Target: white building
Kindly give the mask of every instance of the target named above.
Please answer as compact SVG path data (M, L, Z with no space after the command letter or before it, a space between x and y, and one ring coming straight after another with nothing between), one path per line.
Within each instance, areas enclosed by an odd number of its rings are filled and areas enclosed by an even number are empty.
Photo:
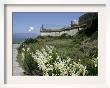
M45 29L43 26L43 24L41 29L40 31L41 35L42 36L60 36L65 33L68 35L72 36L76 34L80 29L77 22L76 24L75 22L73 23L71 20L71 27L64 28L57 30L59 29L55 30L56 29L53 30L49 29Z

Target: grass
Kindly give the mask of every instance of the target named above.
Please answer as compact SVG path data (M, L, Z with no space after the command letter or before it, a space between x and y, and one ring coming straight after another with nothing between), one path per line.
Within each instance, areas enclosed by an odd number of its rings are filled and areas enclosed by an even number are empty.
M18 49L18 55L17 57L18 61L22 67L23 67L26 72L27 70L27 74L35 75L39 72L35 72L40 70L36 70L34 69L38 69L37 66L37 65L34 61L32 57L27 56L24 58L26 58L24 62L21 61L22 56L21 58L22 49L23 47L26 48L30 48L30 52L31 52L35 53L37 49L38 50L41 50L43 46L44 47L46 46L44 45L50 46L54 46L56 48L56 52L62 57L60 58L67 58L69 56L73 61L78 62L80 58L80 63L85 66L87 66L88 74L85 74L89 76L94 76L98 75L98 65L97 59L98 55L98 42L97 38L98 36L98 32L96 31L90 34L92 35L88 36L87 29L86 30L82 30L75 35L73 36L64 36L64 34L62 38L62 36L58 37L52 37L48 36L46 37L42 37L40 36L34 39L29 39L23 42L19 48ZM25 63L26 65L23 64ZM87 36L86 34L87 32ZM97 66L95 66L96 64Z

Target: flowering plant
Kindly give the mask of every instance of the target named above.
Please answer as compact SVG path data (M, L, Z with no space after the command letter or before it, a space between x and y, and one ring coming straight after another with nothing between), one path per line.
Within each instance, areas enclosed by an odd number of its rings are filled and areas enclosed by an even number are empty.
M32 53L32 57L34 58L34 61L38 63L39 70L40 68L43 72L43 75L52 76L68 76L66 75L70 76L74 75L75 76L79 75L83 75L83 76L87 74L86 66L83 66L82 64L74 62L70 57L68 57L65 59L63 59L63 58L59 56L57 52L55 52L55 48L52 46L46 46L46 47L41 49L41 52L40 50L36 50L36 52L34 53Z
M98 66L98 62L97 58L95 58L91 59L90 63L89 65L85 65L83 64L81 59L80 58L78 62L74 61L74 58L70 58L69 56L64 57L60 55L57 51L55 47L51 46L47 46L47 45L41 48L42 49L37 49L34 51L31 50L31 48L23 45L23 47L21 49L20 54L18 54L18 61L26 73L26 74L35 75L52 76L83 76L88 75L88 72L89 74L91 70L94 73L96 73Z

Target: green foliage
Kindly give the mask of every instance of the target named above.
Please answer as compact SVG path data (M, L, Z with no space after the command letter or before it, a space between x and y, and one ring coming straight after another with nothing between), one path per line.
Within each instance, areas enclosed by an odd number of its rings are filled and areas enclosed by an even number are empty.
M66 61L67 61L67 57L71 58L71 61L75 62L77 65L78 63L86 67L87 72L86 75L90 76L94 76L98 75L98 58L97 60L98 54L98 41L97 36L98 38L98 34L97 30L91 32L89 33L91 34L87 33L87 29L83 29L78 32L79 33L73 36L68 36L65 34L60 37L54 37L46 36L42 37L40 36L35 39L30 40L22 43L18 49L18 53L17 58L19 59L17 59L19 63L23 68L25 70L26 74L35 75L42 75L44 74L42 69L39 69L39 65L37 61L32 57L32 53L32 51L34 55L35 54L37 49L40 53L44 53L40 50L42 50L42 47L46 48L45 45L50 46L54 46L55 48L51 54L51 55L53 59L49 60L49 62L47 64L53 65L55 63L57 56L60 56L61 61L65 60ZM61 70L53 68L52 70L48 70L47 73L48 75L52 75L52 73L56 74L57 75L61 75ZM23 55L21 54L24 53L25 58L26 59L22 60ZM27 49L29 48L30 50L28 53ZM24 47L25 51L25 52L22 50ZM48 53L48 50L45 51ZM46 64L45 62L45 66L47 66ZM38 57L39 55L35 56ZM58 55L56 54L57 52L58 54ZM48 67L47 67L48 69L50 68ZM31 52L31 54L29 53L30 52ZM80 62L79 60L80 58ZM69 73L68 75L70 75Z
M27 39L23 42L24 44L35 43L37 42L37 39L29 38Z
M71 58L67 57L65 58L58 55L58 53L57 53L55 48L51 46L50 47L46 46L47 47L40 49L42 50L35 50L37 51L33 53L30 49L30 48L23 47L22 50L21 56L19 57L18 55L18 62L20 63L22 64L20 64L25 71L25 74L32 75L42 75L57 76L62 76L66 75L70 76L74 75L75 76L79 75L83 75L83 76L87 74L86 66L84 66L78 62L79 63L74 62Z
M71 36L66 33L63 34L58 38L62 39L71 38Z
M19 47L21 48L21 51L18 50L19 55L18 53L17 58L17 60L24 70L25 72L25 74L30 75L37 75L35 74L39 75L42 75L42 71L40 69L39 71L38 65L34 60L32 57L32 52L31 54L30 48L28 48L25 46L21 47L23 48Z

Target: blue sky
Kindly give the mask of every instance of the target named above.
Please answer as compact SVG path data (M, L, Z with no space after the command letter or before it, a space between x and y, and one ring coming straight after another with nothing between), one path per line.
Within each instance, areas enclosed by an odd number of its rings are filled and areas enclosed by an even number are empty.
M70 24L71 20L78 20L79 17L85 13L83 12L13 12L13 33L34 33L39 34L40 32L40 28L43 23L44 25L44 27L51 28L60 28L66 26L68 26Z

